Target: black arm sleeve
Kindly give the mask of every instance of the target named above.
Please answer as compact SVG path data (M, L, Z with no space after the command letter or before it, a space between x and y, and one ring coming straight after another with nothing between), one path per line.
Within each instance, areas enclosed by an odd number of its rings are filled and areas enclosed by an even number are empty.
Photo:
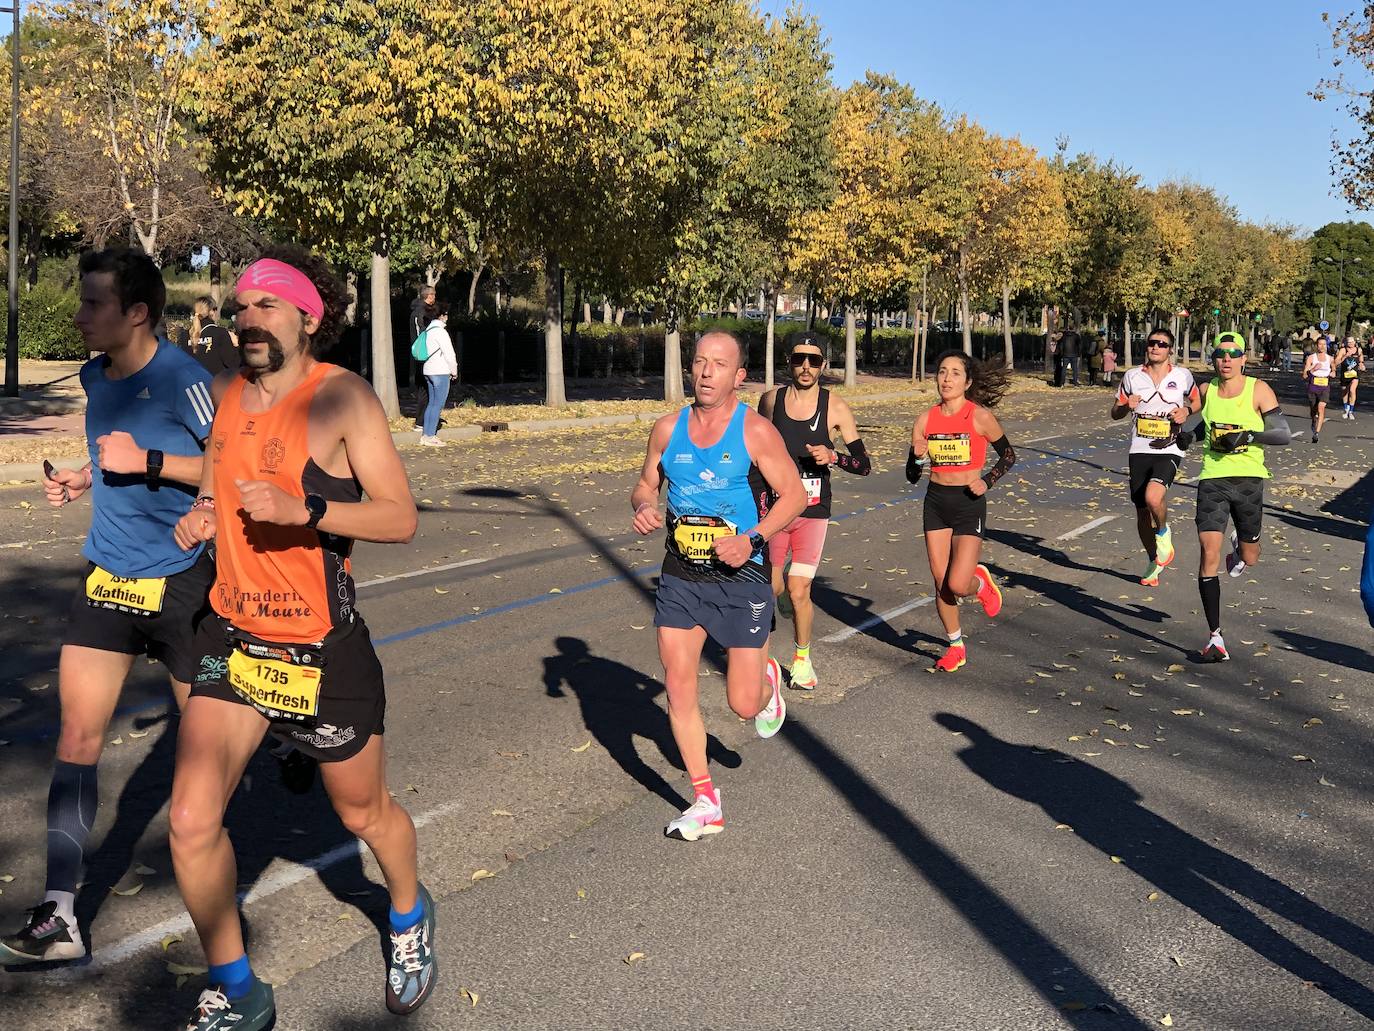
M906 477L910 483L914 484L919 481L924 464L922 460L918 458L913 448L910 448L906 463Z
M982 478L989 489L1012 468L1016 460L1015 452L1005 435L1004 435L991 443L999 456L998 461Z
M1262 445L1273 445L1280 446L1290 444L1292 439L1291 431L1285 416L1280 408L1275 408L1263 413L1264 423L1263 431L1249 435L1251 440Z
M835 465L846 472L861 476L868 475L871 471L871 461L867 455L865 446L861 437L845 444L849 452L849 455L837 454Z

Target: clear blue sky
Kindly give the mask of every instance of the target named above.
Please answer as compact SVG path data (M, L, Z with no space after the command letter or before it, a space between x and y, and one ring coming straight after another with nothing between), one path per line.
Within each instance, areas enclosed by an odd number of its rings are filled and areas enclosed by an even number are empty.
M1354 9L1353 0L1096 0L809 0L805 8L819 19L829 37L836 85L844 86L869 70L893 74L948 111L966 113L993 132L1017 136L1049 156L1060 133L1069 137L1069 154L1087 150L1131 167L1149 183L1183 177L1214 187L1252 221L1286 222L1312 229L1328 222L1357 218L1333 192L1329 168L1330 139L1346 119L1337 104L1315 102L1306 93L1330 70L1331 40L1320 12ZM786 0L762 0L762 10L780 15Z

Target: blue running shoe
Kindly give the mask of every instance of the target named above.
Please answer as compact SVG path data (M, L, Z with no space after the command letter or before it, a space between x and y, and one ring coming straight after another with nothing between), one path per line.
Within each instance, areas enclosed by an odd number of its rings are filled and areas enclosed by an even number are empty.
M437 981L437 964L434 947L436 921L434 901L422 884L418 893L423 909L423 916L413 927L400 932L392 931L389 937L391 943L385 1001L389 1012L402 1015L411 1013L425 1002L432 992Z

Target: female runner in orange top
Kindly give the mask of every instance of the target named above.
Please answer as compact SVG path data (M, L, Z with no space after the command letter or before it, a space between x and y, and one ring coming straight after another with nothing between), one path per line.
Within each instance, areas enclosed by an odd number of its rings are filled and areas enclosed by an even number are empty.
M915 419L906 470L908 481L916 484L924 467L930 467L930 481L924 503L924 534L930 567L937 590L936 604L950 644L931 671L953 672L965 664L966 654L957 607L960 597L977 596L988 618L997 616L1002 606L1001 592L987 567L979 563L986 524L986 491L1014 465L1015 454L991 409L1008 389L1007 370L996 362L977 363L960 351L948 351L938 359L936 382L941 402ZM999 457L995 465L984 474L983 470L989 441Z

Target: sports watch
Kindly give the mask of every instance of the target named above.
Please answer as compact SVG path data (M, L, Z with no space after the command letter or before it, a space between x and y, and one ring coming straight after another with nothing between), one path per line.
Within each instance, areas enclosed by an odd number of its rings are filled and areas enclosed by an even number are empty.
M145 481L150 488L155 490L159 488L160 479L165 460L164 451L156 449L147 449L146 457Z
M766 539L756 531L752 531L747 535L751 546L752 553L756 554L761 552L766 545Z
M307 509L309 516L305 526L312 529L316 528L319 522L325 514L328 506L326 500L318 494L309 493L304 496L304 503Z

